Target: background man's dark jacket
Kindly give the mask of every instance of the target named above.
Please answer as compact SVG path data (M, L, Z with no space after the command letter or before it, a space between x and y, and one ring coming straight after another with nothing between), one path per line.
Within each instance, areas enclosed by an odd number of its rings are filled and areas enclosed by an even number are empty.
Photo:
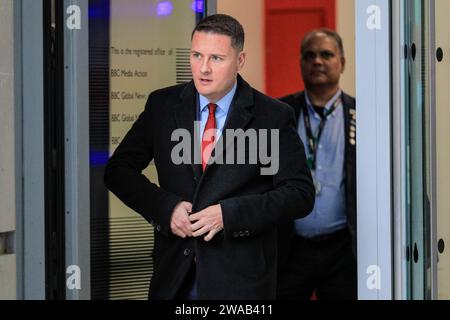
M356 118L355 99L347 94L343 93L342 98L344 109L345 143L344 173L346 196L346 205L347 225L352 237L353 250L356 258L356 232L357 226L356 217L356 210L357 206L356 201ZM279 228L279 266L284 265L289 254L291 240L294 233L294 221L281 225ZM292 106L295 112L295 117L297 121L296 129L298 126L298 122L300 118L301 111L306 105L305 93L303 91L283 97L280 100Z

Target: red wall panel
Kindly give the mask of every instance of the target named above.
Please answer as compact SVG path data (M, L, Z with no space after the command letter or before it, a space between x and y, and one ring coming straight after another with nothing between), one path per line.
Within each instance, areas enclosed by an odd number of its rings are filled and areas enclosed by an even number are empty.
M266 93L274 97L280 97L303 89L303 83L301 80L299 59L300 43L305 33L314 28L325 27L335 29L335 0L266 0L265 5L265 16L266 44L265 62Z

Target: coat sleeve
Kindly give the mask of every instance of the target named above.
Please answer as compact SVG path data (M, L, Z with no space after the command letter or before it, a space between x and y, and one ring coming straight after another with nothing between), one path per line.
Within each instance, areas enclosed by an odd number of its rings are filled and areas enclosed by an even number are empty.
M273 189L263 194L236 197L218 201L222 209L224 224L224 237L234 238L237 233L244 231L247 236L258 235L268 228L281 223L304 217L312 211L315 198L315 191L310 172L306 162L304 147L295 128L295 119L293 110L285 107L279 130L279 169L273 176Z
M141 215L161 232L166 235L171 234L170 227L170 221L173 210L177 204L184 199L172 193L166 191L151 182L142 172L148 166L154 155L153 132L155 120L151 106L156 102L152 94L147 101L145 109L138 118L115 151L109 160L105 169L104 181L107 188L129 207Z

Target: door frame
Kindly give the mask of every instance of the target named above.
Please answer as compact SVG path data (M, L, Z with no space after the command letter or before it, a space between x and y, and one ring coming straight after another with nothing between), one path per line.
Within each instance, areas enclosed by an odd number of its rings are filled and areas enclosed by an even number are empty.
M393 298L393 249L392 196L392 151L391 108L392 104L391 85L391 1L387 0L376 1L376 6L372 0L359 0L355 2L356 30L356 81L357 115L357 203L358 221L357 225L358 235L357 243L358 271L358 299L389 300Z
M68 20L75 11L70 11L69 8L80 8L80 29L71 29L64 23L64 71L65 149L65 245L66 274L68 281L73 279L75 286L66 285L66 300L80 300L90 299L90 227L89 160L89 49L88 0L63 0L63 8L64 21ZM76 285L78 280L80 286Z

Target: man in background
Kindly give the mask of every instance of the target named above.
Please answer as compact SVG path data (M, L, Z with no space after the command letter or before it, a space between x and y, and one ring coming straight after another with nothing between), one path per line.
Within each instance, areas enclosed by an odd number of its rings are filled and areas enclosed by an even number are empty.
M315 291L317 299L357 299L356 238L356 122L355 99L342 91L339 84L340 76L345 70L345 56L341 37L334 31L327 29L317 29L306 34L301 45L301 56L300 60L302 76L305 84L305 90L280 99L295 108L298 133L304 142L308 165L313 177L316 193L315 206L311 214L279 228L279 278L277 295L279 299L309 299Z

